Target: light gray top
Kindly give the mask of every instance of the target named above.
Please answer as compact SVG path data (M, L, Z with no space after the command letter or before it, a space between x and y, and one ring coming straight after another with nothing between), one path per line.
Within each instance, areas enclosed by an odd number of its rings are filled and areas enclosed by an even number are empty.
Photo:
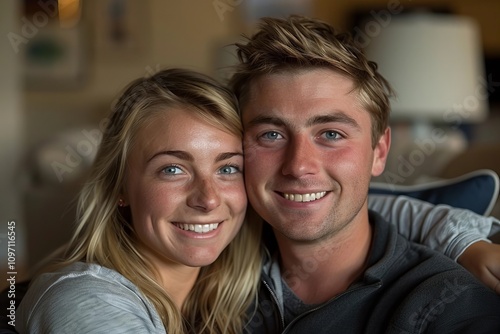
M104 333L108 334L119 333L166 333L160 318L152 304L145 298L134 284L117 272L99 265L77 262L57 272L44 274L38 277L33 283L20 305L16 311L16 330L20 333L55 333L59 334L68 333Z

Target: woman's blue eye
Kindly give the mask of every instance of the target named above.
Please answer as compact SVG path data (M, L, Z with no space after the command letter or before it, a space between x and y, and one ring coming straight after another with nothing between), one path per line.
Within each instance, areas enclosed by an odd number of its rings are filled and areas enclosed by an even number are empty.
M163 169L163 173L170 175L180 174L184 171L178 167L176 166L170 166Z
M237 173L241 170L237 167L228 165L221 168L220 169L220 174L232 174Z

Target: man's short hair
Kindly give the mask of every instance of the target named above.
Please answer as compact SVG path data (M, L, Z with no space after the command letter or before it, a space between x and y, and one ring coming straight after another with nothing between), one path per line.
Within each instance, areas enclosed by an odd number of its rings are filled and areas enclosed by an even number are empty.
M240 64L236 66L235 71L230 81L230 86L236 94L242 108L247 101L251 82L263 75L276 73L293 72L315 68L326 68L336 71L353 80L355 90L362 107L370 113L372 121L372 143L374 147L387 127L390 110L390 104L389 100L393 92L388 82L377 70L377 64L368 60L348 33L337 33L331 25L316 19L294 15L284 19L267 17L261 19L258 31L252 36L247 39L247 44L237 43L237 52Z

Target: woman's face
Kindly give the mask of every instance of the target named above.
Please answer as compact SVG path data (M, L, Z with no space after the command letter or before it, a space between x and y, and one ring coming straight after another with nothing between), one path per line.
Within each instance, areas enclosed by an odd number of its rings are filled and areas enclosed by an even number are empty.
M192 267L205 266L215 261L222 251L235 236L242 224L247 204L243 175L243 155L241 138L216 128L183 107L167 108L145 124L138 132L133 142L128 159L124 197L126 204L130 205L133 226L142 249L158 268L181 265Z

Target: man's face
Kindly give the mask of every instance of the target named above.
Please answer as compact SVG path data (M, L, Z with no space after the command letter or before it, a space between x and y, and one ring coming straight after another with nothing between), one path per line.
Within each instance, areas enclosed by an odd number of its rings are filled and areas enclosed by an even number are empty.
M246 186L250 202L255 209L278 233L291 240L302 242L321 240L337 234L352 222L368 219L366 202L369 184L372 175L379 175L383 170L390 141L390 133L388 129L373 150L371 139L371 119L369 113L360 106L351 80L331 70L321 68L312 70L262 76L252 83L247 102L242 106L243 112Z

